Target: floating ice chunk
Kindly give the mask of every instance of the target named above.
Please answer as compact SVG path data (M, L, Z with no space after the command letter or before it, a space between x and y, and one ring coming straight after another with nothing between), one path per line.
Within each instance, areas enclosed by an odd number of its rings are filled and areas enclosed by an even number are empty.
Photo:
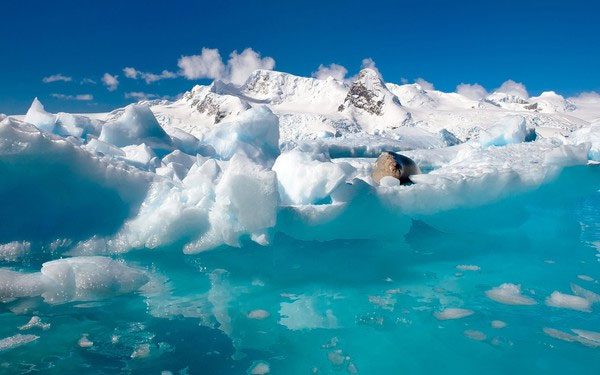
M32 274L26 274L6 269L0 269L0 301L5 301L15 299L15 298L39 296L44 290L43 283L40 273Z
M18 347L29 343L39 339L39 336L28 334L25 335L21 334L16 334L16 335L0 339L0 352Z
M148 358L150 355L150 345L146 343L144 344L138 345L134 350L130 356L130 358L135 359L141 359Z
M476 330L465 330L464 333L464 335L470 339L477 341L483 341L487 339L487 338L486 334L480 331Z
M256 309L258 310L253 310L249 312L247 316L251 319L262 320L267 318L271 315L270 314L268 311L261 309Z
M92 256L94 257L80 257L60 259L44 263L41 270L46 291L42 295L46 301L53 303L73 300L78 301L93 300L135 291L148 282L148 277L141 271L127 266L122 263L106 257Z
M336 187L345 182L354 168L348 165L342 165L332 162L325 155L315 152L303 152L295 148L294 150L283 153L276 159L273 169L277 174L277 176L282 204L287 205L304 205L317 203L330 196Z
M196 137L178 128L174 127L170 127L167 131L172 140L175 147L180 150L188 154L194 155L199 154L205 156L211 156L215 154L215 151L213 147L203 143Z
M270 373L270 366L268 362L262 361L255 361L250 367L247 372L250 375L265 375Z
M461 271L478 271L481 269L480 266L474 265L468 265L465 264L461 265L457 265L456 268L457 269Z
M30 240L53 240L57 238L79 238L97 233L114 232L143 200L152 175L107 158L97 158L78 146L57 137L41 132L33 126L13 121L0 123L0 156L2 160L0 167L0 201L11 201L10 205L0 206L0 216L12 218L3 221L0 231L0 238L26 238ZM14 186L19 186L19 194L14 194Z
M590 276L583 274L579 274L581 275L577 275L577 279L578 277L580 280L592 282L595 280Z
M137 290L149 280L143 272L106 257L77 257L56 260L44 263L39 273L20 273L0 268L0 299L6 299L24 297L42 296L47 303L61 303L71 301L82 301L93 300L115 295L127 293Z
M512 305L533 305L537 302L531 298L521 294L521 289L520 285L513 284L509 283L504 283L485 292L486 296L491 299L498 302L505 304Z
M298 330L322 328L332 329L338 326L337 318L329 308L322 312L317 310L315 306L315 301L313 297L303 295L298 297L294 302L281 302L279 312L281 317L278 323L291 330Z
M121 149L106 142L101 141L96 138L92 138L83 148L93 153L97 154L124 158L126 155L125 151L121 150Z
M138 145L132 145L123 147L122 149L125 154L124 159L131 162L135 165L138 165L147 168L151 163L151 162L156 156L152 149L144 143Z
M582 287L576 284L572 283L571 284L571 289L575 295L584 298L593 304L595 303L599 303L600 301L600 295L596 293Z
M436 312L433 315L439 320L450 320L463 318L474 314L474 311L468 309L456 308L449 308Z
M358 369L354 363L350 362L349 362L346 369L348 373L352 375L357 374L358 374Z
M52 133L55 131L56 123L56 116L45 111L44 107L36 96L33 101L25 116L24 121L37 127L41 130L47 132Z
M99 138L100 140L114 145L120 147L145 143L149 145L153 148L168 148L172 141L168 135L159 124L151 111L147 106L132 104L125 107L124 112L115 120L111 122L107 122L102 128Z
M503 321L499 320L493 320L491 323L492 328L499 329L505 328L507 325L508 324Z
M543 332L549 336L563 341L570 342L575 342L591 347L600 347L600 332L589 331L577 329L572 329L572 331L577 334L575 335L556 329L547 327L543 328Z
M262 164L271 164L274 159L279 155L279 122L278 117L271 112L267 107L262 106L257 108L253 108L243 112L237 117L235 121L221 123L215 126L213 130L204 136L204 141L213 146L218 156L225 160L229 160L237 153L242 153L252 160Z
M578 335L580 337L591 342L597 343L596 344L596 346L600 346L600 332L591 331L578 329L572 329L572 331Z
M242 154L236 154L229 162L227 166L214 189L214 205L208 214L209 230L201 235L199 239L185 246L184 252L193 253L213 248L222 244L233 246L239 246L239 240L241 236L248 235L252 238L261 240L265 230L275 225L278 205L278 196L276 176L274 172L255 163Z
M5 261L15 261L23 257L29 253L31 249L31 243L26 241L15 241L0 245L0 260Z
M571 309L584 312L591 312L591 302L584 298L578 296L566 294L561 293L555 290L545 301L546 305L559 308L564 308Z
M31 318L26 324L19 327L19 330L28 330L34 328L39 328L43 330L47 330L52 326L48 323L44 323L39 316L32 316Z
M89 348L93 346L94 344L94 342L90 340L89 341L88 334L83 334L81 338L78 341L78 345L83 348Z
M99 127L98 121L92 120L88 117L66 113L59 113L55 115L45 111L44 107L36 97L30 107L24 119L25 122L34 125L39 129L48 133L52 133L63 136L71 136L80 138L90 134L97 134Z
M600 162L600 123L595 123L588 127L583 127L571 133L570 138L571 143L575 145L589 143L588 156L589 160Z
M553 149L545 155L545 163L549 165L556 165L561 167L579 165L586 165L588 158L587 156L590 145L587 143L576 145L577 146L569 145L563 145Z
M569 342L573 342L577 340L576 336L557 329L545 327L544 329L543 327L543 332L549 336L557 339Z
M183 166L188 170L198 161L203 159L198 156L192 156L182 152L179 150L175 150L161 159L164 164L175 163L179 164Z
M504 146L509 144L520 143L525 141L529 134L528 130L526 126L526 121L524 117L517 115L510 115L504 117L501 119L489 129L481 134L479 140L480 144L485 147L494 146Z

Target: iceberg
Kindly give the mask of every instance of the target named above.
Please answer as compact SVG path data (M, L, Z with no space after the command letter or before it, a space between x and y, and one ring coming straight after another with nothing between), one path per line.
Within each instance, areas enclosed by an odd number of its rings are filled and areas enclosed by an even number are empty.
M252 72L244 85L217 82L198 86L174 100L147 100L105 113L76 114L48 112L37 98L25 115L0 116L0 259L1 350L9 350L14 359L1 364L4 371L18 373L31 364L35 370L72 372L85 368L98 372L233 373L418 373L422 372L477 373L511 363L518 373L587 372L596 365L598 289L600 178L598 150L598 103L564 98L550 92L532 98L518 83L488 95L481 86L448 94L425 84L387 84L371 64L350 80L318 79L265 70ZM375 173L378 155L396 152L415 162L410 180Z

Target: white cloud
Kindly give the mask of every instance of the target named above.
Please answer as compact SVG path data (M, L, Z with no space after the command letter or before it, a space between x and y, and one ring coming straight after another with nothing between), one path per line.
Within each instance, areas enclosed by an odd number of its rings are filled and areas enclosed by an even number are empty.
M132 67L125 67L123 70L124 74L126 78L135 79L137 79L140 73L139 71Z
M509 79L503 83L500 87L495 90L495 92L499 92L518 96L524 99L528 99L529 95L526 88L524 84Z
M181 70L180 74L189 80L205 78L215 79L219 79L223 77L225 70L225 65L224 65L218 49L203 48L200 55L182 56L178 61L178 66Z
M577 104L577 103L586 104L593 104L600 103L600 93L594 91L591 91L587 92L583 92L576 96L574 96L567 99L569 100Z
M136 80L140 78L144 80L148 84L165 79L172 79L177 77L178 75L174 73L167 70L163 70L162 72L158 74L145 72L140 71L132 67L127 67L123 69L125 77Z
M243 84L251 73L258 69L272 70L275 65L275 60L270 57L263 57L258 53L250 48L246 49L240 53L233 50L226 65L222 59L218 49L203 48L200 55L182 56L178 61L178 65L180 69L180 75L190 80L206 78L213 79L218 79L239 85Z
M344 80L347 73L348 73L347 69L343 66L333 63L327 66L321 64L316 71L311 74L312 77L323 80L331 77L337 80L342 81Z
M60 74L57 74L45 77L41 80L45 83L50 83L59 81L68 82L72 81L72 77L66 76L62 74L58 73Z
M93 95L89 94L68 95L63 94L53 93L51 96L58 99L65 100L87 101L90 101L94 99Z
M138 101L143 100L148 100L158 98L158 95L142 92L129 92L124 95L126 99L134 99Z
M373 59L371 58L364 58L361 63L361 69L369 68L373 70L381 77L383 77L382 76L375 63Z
M415 81L415 83L419 85L425 90L434 90L434 85L430 82L429 82L422 78L417 78Z
M178 96L172 97L174 96L163 95L163 96L155 94L142 92L128 92L123 95L127 99L133 99L137 101L145 100L164 99L173 100L178 98Z
M81 84L91 84L95 85L97 82L95 80L88 78L83 78L80 83Z
M482 99L488 95L487 91L482 85L476 84L470 84L462 83L456 86L456 93L457 93L466 97L473 100L478 100Z
M118 87L119 83L117 75L112 75L108 73L105 73L101 79L102 83L106 86L109 91L115 91Z
M262 58L261 55L250 48L247 48L239 54L234 50L230 55L227 67L228 76L226 80L238 85L242 85L247 79L252 72L258 69L272 70L275 65L275 60L270 57L266 57Z

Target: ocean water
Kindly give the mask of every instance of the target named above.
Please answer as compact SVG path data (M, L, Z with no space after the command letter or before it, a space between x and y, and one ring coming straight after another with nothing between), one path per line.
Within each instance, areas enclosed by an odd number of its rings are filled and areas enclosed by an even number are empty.
M408 234L360 240L302 241L278 233L266 248L247 240L238 248L224 247L194 255L184 255L179 244L155 250L138 250L112 257L148 274L150 281L137 292L86 301L51 304L38 297L13 299L0 304L0 337L13 339L0 341L0 373L122 373L241 374L250 373L293 374L399 374L403 373L488 374L596 374L600 373L600 344L598 337L581 331L600 332L600 309L591 292L600 293L600 194L597 189L581 191L578 183L567 184L563 182L493 208L467 211L452 220L464 220L464 230L450 233L435 229L421 221L413 220ZM486 292L505 283L520 285L522 295L528 297L531 304L514 306L491 299ZM590 303L585 311L549 306L545 300L554 292L584 295ZM54 255L32 251L34 255L19 263L2 264L15 270L35 272ZM502 222L500 215L522 218L519 226L483 231L471 225L474 221ZM455 309L467 316L455 319L438 319L443 309ZM49 326L21 329L34 315ZM29 341L16 346L15 340ZM375 215L363 220L379 220Z

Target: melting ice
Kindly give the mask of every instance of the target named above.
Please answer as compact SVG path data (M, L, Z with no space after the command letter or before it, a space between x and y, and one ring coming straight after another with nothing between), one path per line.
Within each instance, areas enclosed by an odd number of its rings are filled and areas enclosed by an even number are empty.
M351 83L294 76L279 72L257 71L240 87L217 82L195 87L176 101L139 102L107 113L80 115L47 112L37 98L25 116L0 116L0 304L0 368L9 373L36 371L66 373L93 368L99 372L206 373L366 373L482 373L597 373L600 369L599 351L600 171L600 104L573 102L551 92L529 99L498 92L480 100L411 85L386 84L375 72L365 68ZM402 185L392 171L378 183L372 176L376 159L382 151L398 152L414 161L421 172Z

